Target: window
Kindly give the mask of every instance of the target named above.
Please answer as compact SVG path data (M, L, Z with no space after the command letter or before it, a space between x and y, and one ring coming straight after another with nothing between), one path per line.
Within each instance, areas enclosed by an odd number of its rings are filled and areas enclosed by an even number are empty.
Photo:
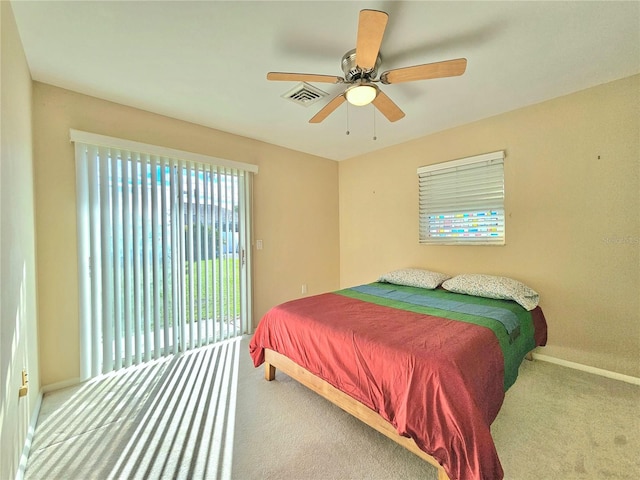
M83 380L99 374L247 333L251 317L250 292L250 200L252 173L258 172L254 166L71 130L71 138L75 143L76 156L81 343L81 376Z
M504 188L504 152L500 151L422 167L418 168L419 188L419 242L425 244L481 244L504 245L505 241Z

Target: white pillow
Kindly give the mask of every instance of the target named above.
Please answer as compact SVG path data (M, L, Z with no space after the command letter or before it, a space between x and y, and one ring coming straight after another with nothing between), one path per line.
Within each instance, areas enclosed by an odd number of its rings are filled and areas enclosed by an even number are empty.
M383 275L377 280L380 282L384 282L389 283L423 288L428 289L434 289L439 286L442 282L450 278L450 275L416 268L408 268L390 272Z
M506 277L496 276L481 274L464 274L453 277L442 284L443 288L452 292L497 299L504 299L516 301L527 310L532 310L538 305L539 297L538 293L522 283L516 280Z

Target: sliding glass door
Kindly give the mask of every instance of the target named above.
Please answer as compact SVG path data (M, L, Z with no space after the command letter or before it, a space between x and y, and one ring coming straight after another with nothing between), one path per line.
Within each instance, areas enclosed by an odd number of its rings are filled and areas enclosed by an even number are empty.
M250 288L249 269L251 171L118 148L109 148L76 141L82 371L83 379L116 369L233 337L248 332L250 315Z

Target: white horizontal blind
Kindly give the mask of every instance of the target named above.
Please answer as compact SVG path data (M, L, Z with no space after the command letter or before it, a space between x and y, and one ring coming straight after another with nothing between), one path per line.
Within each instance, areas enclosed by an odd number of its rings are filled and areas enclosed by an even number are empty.
M504 152L500 151L418 168L419 188L419 242L426 244L494 244L501 245L505 243L504 182Z
M242 169L212 165L159 155L88 144L75 141L78 203L78 233L81 334L81 378L85 379L116 369L246 333L249 329L250 310L249 247L251 173Z

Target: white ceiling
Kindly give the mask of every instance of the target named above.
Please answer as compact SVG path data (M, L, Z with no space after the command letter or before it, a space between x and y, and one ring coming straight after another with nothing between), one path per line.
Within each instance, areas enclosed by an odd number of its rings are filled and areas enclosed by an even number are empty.
M13 1L12 5L33 79L93 96L327 158L341 160L501 113L640 72L640 2L562 2L302 1L292 2L256 1L68 1ZM381 50L383 64L378 71L463 57L469 61L464 76L381 86L407 116L392 124L370 106L348 108L349 134L347 136L347 103L318 125L307 121L334 96L343 90L344 85L314 84L331 95L317 104L305 108L280 97L297 83L266 81L267 71L282 71L343 76L340 63L343 54L355 47L358 13L363 8L381 9L390 15Z

